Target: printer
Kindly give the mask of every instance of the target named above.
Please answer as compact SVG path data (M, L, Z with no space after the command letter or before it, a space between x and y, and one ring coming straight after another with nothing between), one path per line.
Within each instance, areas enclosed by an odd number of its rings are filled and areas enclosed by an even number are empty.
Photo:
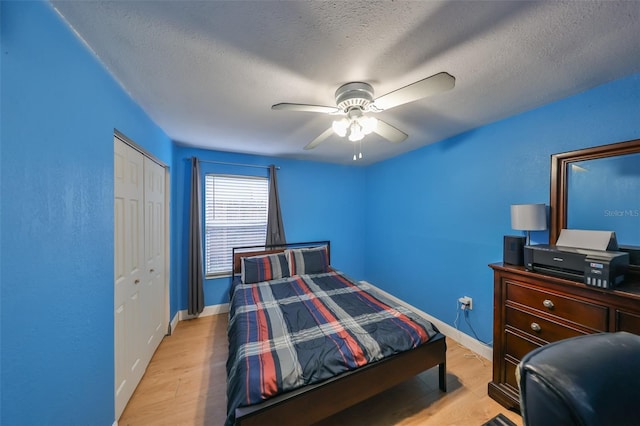
M555 245L529 245L524 247L524 257L525 269L582 282L587 285L605 289L612 289L624 281L625 276L629 263L629 253L617 251L618 247L615 233L611 231L596 231L563 229Z

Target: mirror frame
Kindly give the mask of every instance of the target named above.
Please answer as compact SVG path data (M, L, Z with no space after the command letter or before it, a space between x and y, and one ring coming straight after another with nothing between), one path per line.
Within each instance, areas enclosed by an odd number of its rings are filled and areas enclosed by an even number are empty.
M640 138L628 141L582 149L563 153L553 154L551 158L550 191L550 222L549 243L553 246L556 242L561 230L567 226L567 208L568 170L571 163L581 161L622 155L636 153L640 153ZM630 269L637 270L636 272L640 272L640 266L634 265L630 265Z

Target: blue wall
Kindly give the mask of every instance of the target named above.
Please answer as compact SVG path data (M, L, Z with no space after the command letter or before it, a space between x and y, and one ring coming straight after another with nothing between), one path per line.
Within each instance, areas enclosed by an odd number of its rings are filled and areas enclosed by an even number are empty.
M187 309L188 221L191 171L189 158L195 156L202 160L258 165L274 164L280 167L277 174L282 213L287 241L294 242L330 240L332 245L331 254L332 265L357 279L363 279L365 251L363 236L365 227L364 211L365 185L363 168L313 162L229 153L179 147L175 149L172 179L173 196L173 242L172 251L176 254L172 268L172 292L177 298L177 309ZM205 305L214 305L228 302L229 277L204 281ZM201 174L210 173L237 174L253 176L267 176L267 169L214 164L201 162Z
M60 19L47 2L2 2L1 7L2 70L1 79L1 230L0 282L1 300L1 406L0 423L4 425L110 425L114 422L113 243L113 129L117 128L165 162L171 164L171 141L121 89Z
M455 318L456 300L465 294L474 298L474 307L470 315L471 323L481 340L492 341L493 281L489 263L502 261L502 240L504 235L519 235L510 226L510 205L522 203L549 203L550 154L640 138L640 75L634 75L586 92L425 147L367 168L366 179L366 279L436 317L452 325ZM548 231L531 233L533 243L548 243ZM462 331L472 334L464 321L460 321Z
M202 159L266 165L274 163L281 167L278 177L288 241L331 239L333 265L358 279L367 279L444 321L453 322L456 298L465 294L475 298L471 320L483 341L492 339L492 276L487 264L502 259L502 235L515 233L509 227L509 205L513 203L547 202L549 197L549 157L551 153L639 138L640 75L629 77L578 95L365 168L190 149L174 145L95 60L46 2L0 2L2 47L0 185L2 205L0 211L0 424L109 425L113 423L113 134L114 126L171 167L171 315L186 307L186 241L189 170L187 158L195 155ZM206 281L206 305L226 302L227 279ZM203 163L203 172L255 173L259 169L225 168ZM547 232L534 233L533 242L546 242Z

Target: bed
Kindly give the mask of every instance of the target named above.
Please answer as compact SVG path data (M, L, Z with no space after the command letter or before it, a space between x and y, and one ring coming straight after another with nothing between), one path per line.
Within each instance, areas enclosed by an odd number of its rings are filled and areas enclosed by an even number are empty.
M446 392L446 344L444 336L428 320L378 293L366 282L357 282L330 266L330 242L322 241L269 247L242 247L233 250L233 266L234 276L230 292L229 329L229 357L227 363L227 425L294 425L314 423L396 385L432 367L439 366L439 388Z

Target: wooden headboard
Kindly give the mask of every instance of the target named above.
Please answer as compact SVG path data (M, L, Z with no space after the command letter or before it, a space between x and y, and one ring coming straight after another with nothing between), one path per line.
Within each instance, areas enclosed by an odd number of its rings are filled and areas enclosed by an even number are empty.
M327 255L330 265L330 241L313 241L315 242L291 243L272 246L258 246L236 247L232 248L233 262L233 275L240 274L241 272L241 258L261 255L265 255L283 252L284 250L294 248L306 248L326 246L327 248Z

